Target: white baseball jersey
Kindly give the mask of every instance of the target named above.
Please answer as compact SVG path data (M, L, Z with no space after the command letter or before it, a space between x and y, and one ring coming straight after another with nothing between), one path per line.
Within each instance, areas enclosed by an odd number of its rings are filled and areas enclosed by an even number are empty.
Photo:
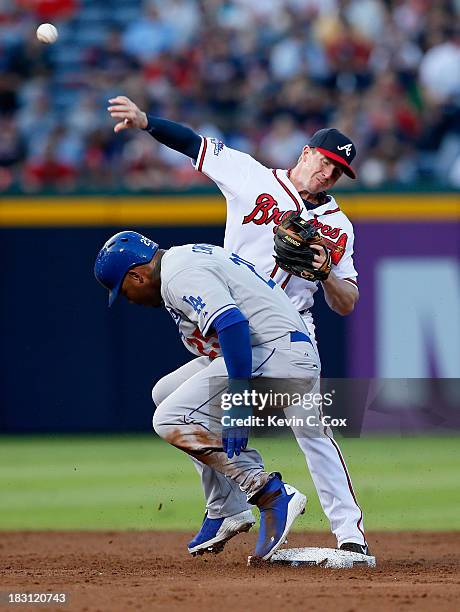
M227 147L215 138L202 138L202 143L195 167L213 180L219 187L227 201L227 218L224 247L255 263L259 271L273 278L284 290L299 312L311 307L318 283L305 280L287 273L279 268L273 259L274 249L273 233L286 213L294 210L312 223L318 230L331 253L332 268L337 277L357 286L357 274L352 259L354 236L352 224L341 210L333 197L329 195L326 203L310 210L306 209L302 199L289 178L289 171L269 169L247 154ZM269 225L274 231L266 231Z
M248 321L252 347L281 337L291 331L300 331L307 333L302 319L280 287L271 279L259 273L252 264L235 254L213 245L201 244L190 245L170 248L161 259L161 292L164 304L178 326L181 337L186 347L194 354L215 357L222 355L212 324L219 315L237 307Z

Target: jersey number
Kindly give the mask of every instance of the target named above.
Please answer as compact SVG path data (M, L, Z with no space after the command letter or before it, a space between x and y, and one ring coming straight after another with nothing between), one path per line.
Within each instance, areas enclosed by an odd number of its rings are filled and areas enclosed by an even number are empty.
M237 265L244 265L250 270L260 279L272 289L276 284L272 279L267 279L260 275L255 268L255 266L253 263L246 260L239 256L238 254L232 253L230 259L234 263Z
M211 341L211 339L206 340L200 332L198 328L196 328L191 337L184 338L189 345L193 345L201 355L209 357L210 359L214 359L218 356L218 352L213 349L218 349L221 347L217 341L211 343L212 348L208 348Z

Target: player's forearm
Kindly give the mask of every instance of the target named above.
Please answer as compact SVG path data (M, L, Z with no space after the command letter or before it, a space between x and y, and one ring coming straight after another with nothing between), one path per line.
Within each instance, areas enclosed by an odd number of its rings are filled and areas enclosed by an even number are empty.
M332 272L331 272L327 280L322 283L326 301L330 308L335 312L343 316L350 314L353 310L355 305L359 298L359 293L357 288L347 281L340 279Z
M219 342L228 372L229 379L240 380L247 380L251 378L252 364L252 351L250 342L249 327L247 321L237 323L220 331L218 334Z
M229 379L250 379L252 372L252 349L249 330L249 323L239 309L235 307L218 316L213 322L213 326L217 332L220 345L228 373Z
M232 398L232 405L226 408L226 412L222 417L222 447L228 457L232 458L234 454L238 456L247 447L249 435L249 427L241 425L240 420L245 418L251 414L251 408L245 404L243 406L237 399L237 395L245 397L245 392L249 390L249 381L252 371L252 349L250 339L249 324L238 308L226 312L215 320L214 326L218 334L219 342L227 369L228 377L228 390Z
M201 144L201 137L190 128L178 123L150 115L146 115L146 119L147 123L143 129L148 132L151 136L161 143L193 159L197 159Z

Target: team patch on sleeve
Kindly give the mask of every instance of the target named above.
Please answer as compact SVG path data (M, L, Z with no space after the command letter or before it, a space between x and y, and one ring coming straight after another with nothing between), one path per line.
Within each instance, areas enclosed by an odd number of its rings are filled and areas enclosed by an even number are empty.
M182 300L190 305L195 311L198 315L202 313L202 312L206 306L206 302L205 304L201 296L186 296L184 295L182 299ZM204 317L206 317L208 312L204 312Z
M210 143L212 143L214 147L214 151L213 152L215 156L218 156L223 149L224 147L224 143L221 141L214 138L210 138Z

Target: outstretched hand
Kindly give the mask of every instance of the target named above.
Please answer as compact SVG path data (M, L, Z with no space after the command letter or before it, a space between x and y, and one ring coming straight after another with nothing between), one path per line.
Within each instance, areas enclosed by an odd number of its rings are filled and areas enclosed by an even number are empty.
M114 126L114 132L117 133L124 129L133 128L146 129L148 122L146 114L139 109L135 103L125 96L118 96L109 100L110 105L107 109L112 118L119 119L121 120Z

